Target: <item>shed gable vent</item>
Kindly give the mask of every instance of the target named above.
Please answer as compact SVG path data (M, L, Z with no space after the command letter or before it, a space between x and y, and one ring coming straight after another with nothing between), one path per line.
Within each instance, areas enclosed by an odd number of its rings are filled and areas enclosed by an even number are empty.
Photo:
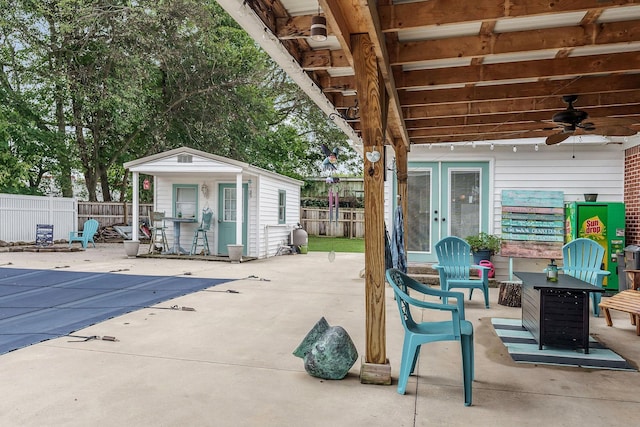
M192 155L188 154L179 154L177 157L178 164L179 163L192 163Z

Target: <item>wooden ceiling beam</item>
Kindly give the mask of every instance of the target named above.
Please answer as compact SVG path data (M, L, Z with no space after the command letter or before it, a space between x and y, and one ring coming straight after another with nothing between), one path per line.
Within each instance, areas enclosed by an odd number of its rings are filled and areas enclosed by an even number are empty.
M514 131L535 130L540 130L546 127L554 127L551 125L547 126L546 124L538 122L530 122L524 123L521 122L517 123L501 123L497 124L493 123L479 125L469 126L437 127L422 129L409 130L409 136L413 139L417 137L461 135L490 134L513 133Z
M551 113L547 111L533 111L524 113L505 113L489 115L464 116L432 118L411 119L406 121L408 131L423 129L455 127L476 126L482 125L493 126L509 123L512 124L523 124L538 123L539 128L553 126ZM629 108L626 106L620 106L616 107L612 107L592 108L587 110L590 117L600 118L603 117L624 117L633 119L640 123L640 112L637 107Z
M470 8L467 0L429 0L427 1L414 2L391 5L382 5L378 7L382 31L389 32L435 25L495 20L503 18L510 18L537 15L544 15L563 12L574 12L594 9L598 10L604 6L611 7L638 4L631 0L612 0L606 1L606 5L600 0L549 1L541 0L531 0L518 2L499 0L478 0Z
M404 111L406 119L417 119L443 117L452 117L459 116L464 117L476 115L513 114L540 112L547 112L549 121L555 113L565 109L567 104L563 105L552 103L550 99L547 104L536 104L532 101L524 100L490 103L472 103L468 105L456 104L449 106L444 105L417 107L406 108ZM639 103L622 105L618 107L603 107L602 111L608 116L615 115L625 115L636 114L640 109L640 100ZM600 114L594 115L589 112L595 109L588 107L576 106L578 109L586 111L590 116L595 117L601 116ZM608 109L610 112L603 111ZM526 116L522 119L527 120ZM520 121L521 119L513 119Z
M509 139L532 138L544 138L558 133L557 129L552 130L528 131L526 130L521 132L517 131L509 133L485 134L485 133L465 135L459 135L435 137L416 137L411 140L412 144L437 144L461 142L477 142ZM581 131L575 133L575 136L586 135L597 135L597 133L586 133Z
M512 53L565 49L574 47L593 46L608 44L633 42L640 39L640 21L627 21L567 27L549 28L536 30L502 33L489 33L485 35L457 37L445 39L403 42L399 42L389 48L391 65L398 65L450 58L478 57Z
M581 76L609 73L617 73L636 72L640 67L640 56L637 51L613 54L572 57L566 58L477 65L439 69L431 69L399 72L395 72L395 80L398 88L407 89L414 88L435 87L441 85L466 84L472 84L495 81L507 81L517 79L549 78Z
M303 52L301 66L305 71L328 70L332 68L342 68L351 67L346 56L342 50L334 50L325 49L321 50L311 50Z
M460 88L413 91L400 91L399 96L402 107L443 103L452 103L476 101L487 101L537 97L535 98L555 96L559 98L563 95L613 92L633 90L640 90L640 73L632 74L601 76L588 76L571 79L541 81L533 83L523 83L483 86L476 86Z
M419 109L427 112L426 117L482 114L489 114L497 112L516 112L561 110L567 107L561 96L549 96L537 98L524 98L449 104L445 103L411 107L412 111ZM575 109L583 109L596 107L635 104L640 104L640 90L634 91L581 95L574 104Z

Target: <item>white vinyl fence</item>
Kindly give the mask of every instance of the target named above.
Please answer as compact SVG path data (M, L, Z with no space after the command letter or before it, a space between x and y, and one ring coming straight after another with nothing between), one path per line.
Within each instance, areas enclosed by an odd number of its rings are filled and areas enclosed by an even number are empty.
M36 228L38 224L48 224L53 225L53 240L69 239L69 231L78 231L77 208L77 200L73 198L67 198L40 196L28 196L22 195L0 194L0 240L7 242L35 242L36 236Z

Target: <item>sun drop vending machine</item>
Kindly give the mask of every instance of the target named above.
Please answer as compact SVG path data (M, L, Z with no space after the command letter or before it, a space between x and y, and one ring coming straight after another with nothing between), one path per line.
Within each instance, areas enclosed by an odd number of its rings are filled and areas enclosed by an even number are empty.
M567 202L565 206L565 243L577 238L589 238L600 244L605 250L603 269L609 271L610 275L604 278L604 290L617 292L619 284L617 254L624 254L625 242L625 207L623 202Z

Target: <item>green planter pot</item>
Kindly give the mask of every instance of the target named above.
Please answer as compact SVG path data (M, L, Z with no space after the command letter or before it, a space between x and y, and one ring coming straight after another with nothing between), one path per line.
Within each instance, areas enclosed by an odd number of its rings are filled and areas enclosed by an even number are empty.
M478 265L483 260L490 261L492 255L492 251L488 250L481 250L473 252L473 256L474 264Z

